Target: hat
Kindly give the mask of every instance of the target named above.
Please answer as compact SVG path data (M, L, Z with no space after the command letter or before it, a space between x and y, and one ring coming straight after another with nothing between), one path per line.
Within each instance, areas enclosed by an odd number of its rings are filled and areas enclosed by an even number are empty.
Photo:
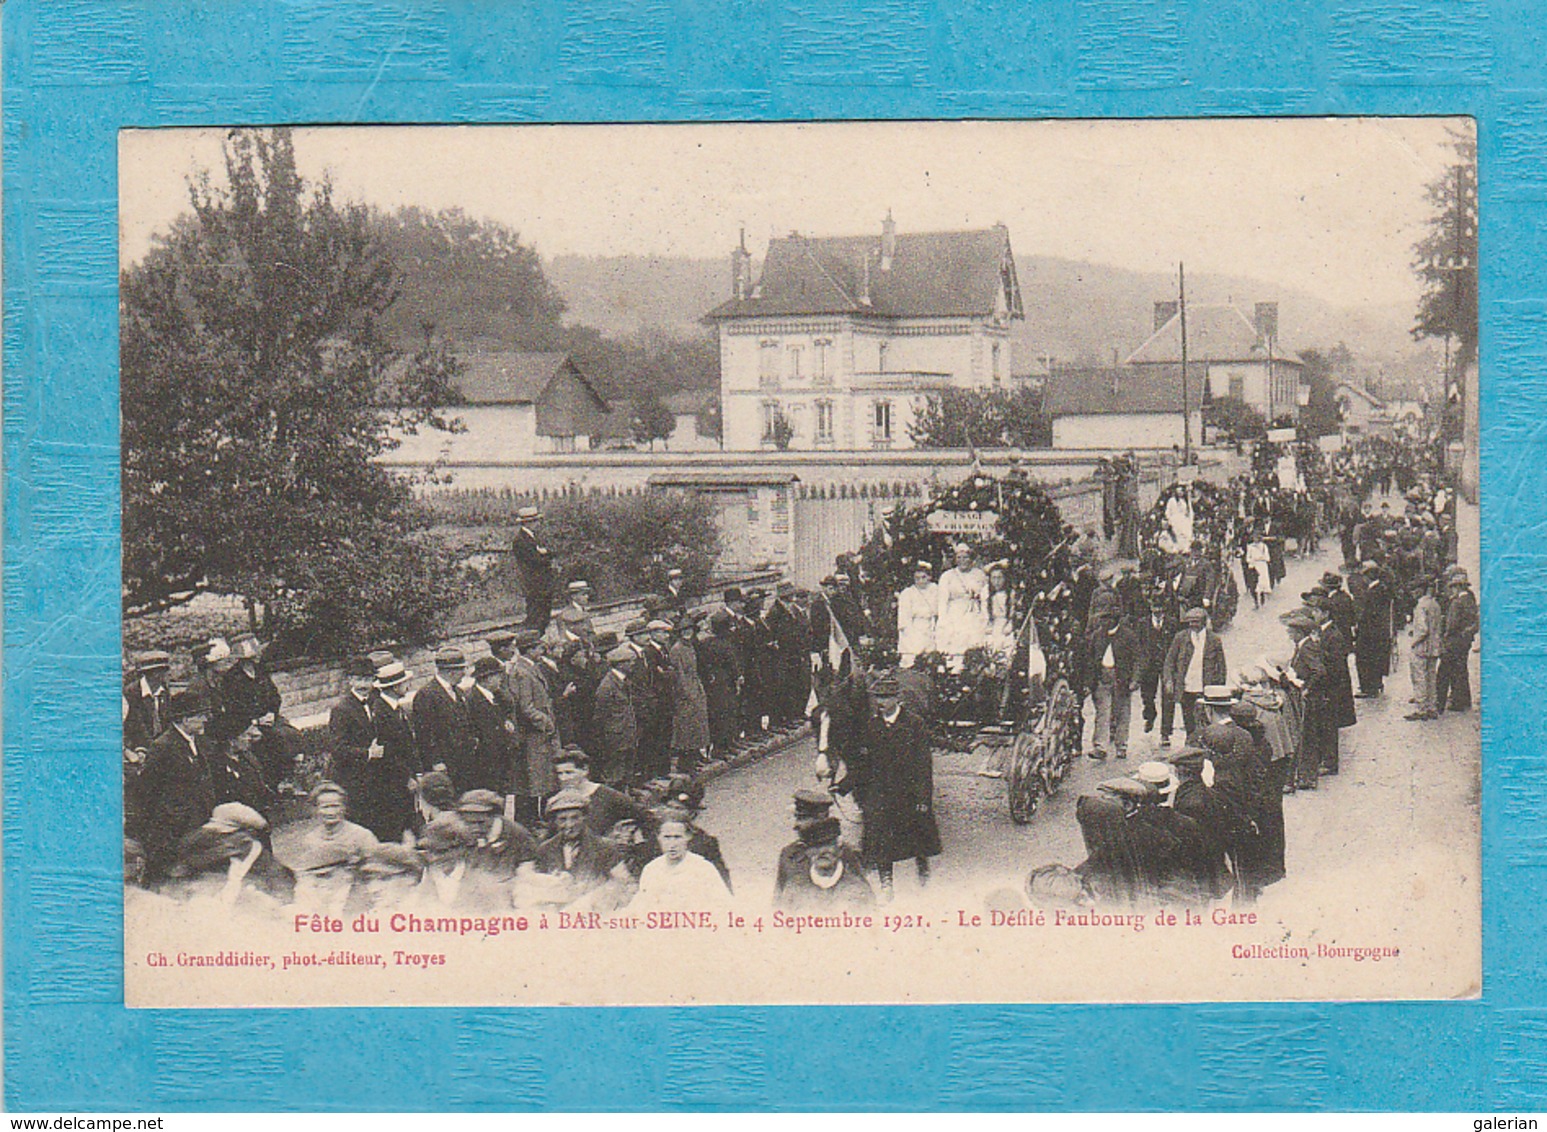
M586 616L582 611L570 607L566 607L557 614L558 619L565 624L581 624L586 620Z
M513 645L516 639L516 633L510 630L498 630L488 635L485 639L486 645L493 651Z
M349 659L345 668L345 676L351 679L370 679L374 677L376 667L368 657L362 656L356 656Z
M800 843L809 848L831 845L837 842L841 835L841 821L835 817L823 817L804 824L798 832Z
M901 694L900 683L895 673L888 671L885 671L872 675L868 685L868 691L872 697L885 698L894 698Z
M493 656L482 656L472 666L472 674L475 679L501 674L504 670L504 666L500 660Z
M517 522L527 522L539 520L543 517L542 512L535 506L524 506L519 508L516 516Z
M1189 624L1206 624L1208 617L1207 612L1200 607L1194 607L1187 610L1182 619Z
M159 650L150 650L135 654L133 658L133 667L140 672L148 672L164 670L169 668L171 664L171 657L169 653Z
M422 799L440 811L455 808L457 797L451 778L443 771L431 771L420 777L418 789Z
M1193 771L1201 771L1204 762L1209 758L1210 753L1201 747L1185 747L1171 755L1169 761L1173 767Z
M623 664L633 661L638 655L634 649L627 645L619 645L606 653L606 659L609 664Z
M1279 619L1287 627L1308 630L1316 629L1319 623L1307 610L1297 609L1281 615Z
M850 582L850 575L846 572L840 571L833 576L835 585Z
M836 576L832 575L828 575L821 579L819 585L830 587L834 587L838 584Z
M254 633L242 633L233 638L230 645L232 655L239 660L255 660L261 657L262 647Z
M1465 587L1470 585L1470 580L1465 570L1459 571L1449 579L1448 585L1452 587L1460 586Z
M567 811L584 811L588 805L588 798L577 790L561 790L551 797L546 806L546 811L549 815Z
M205 823L205 827L224 833L243 831L257 834L268 828L268 822L258 811L244 804L236 802L226 802L214 807L209 820Z
M1378 564L1375 560L1365 559L1360 564L1360 569L1364 572L1369 572L1378 569Z
M393 652L389 649L382 649L371 650L367 655L367 659L375 669L384 665L392 662L395 658Z
M633 637L644 633L648 631L648 622L642 618L638 618L627 623L624 631L626 636Z
M172 721L182 721L195 716L211 714L211 704L203 693L193 688L170 697L169 707Z
M671 622L667 620L659 618L654 618L645 625L646 632L670 632L674 629Z
M795 819L799 821L815 820L829 815L834 800L827 793L809 789L803 789L795 792L793 796Z
M435 664L438 670L460 670L467 666L466 656L460 649L450 646L439 649L435 655Z
M1253 724L1259 721L1257 712L1253 705L1244 701L1238 701L1231 706L1230 713L1231 719L1238 724Z
M522 628L514 634L513 643L517 649L524 650L538 644L542 641L542 633L534 628Z
M667 569L667 578L679 578L683 576L683 572L681 568L675 567Z
M732 615L727 610L721 609L711 614L709 621L711 628L718 632L731 623L732 619Z
M1099 790L1124 797L1133 799L1146 798L1152 793L1152 787L1131 777L1123 777L1104 781L1097 786Z
M459 813L499 813L503 811L504 801L501 795L486 789L475 789L463 793L458 800L456 808Z
M569 582L566 587L568 592L572 594L587 591L591 588L587 581L583 579L576 579Z
M375 673L374 684L378 689L384 689L401 686L409 680L411 673L398 661L394 659L386 663L379 665Z
M309 792L308 799L314 805L318 803L323 796L333 795L339 797L347 803L349 796L347 790L336 782L324 779L316 784Z
M1227 706L1236 703L1236 697L1232 689L1224 685L1209 685L1204 688L1202 694L1204 703L1211 706Z
M1335 590L1341 588L1343 580L1341 575L1333 571L1328 570L1322 575L1321 582L1322 585L1329 587L1329 590Z
M617 632L609 630L596 634L593 640L594 646L598 652L603 655L608 651L617 647L622 642Z
M927 560L921 559L914 562L914 572L922 571L933 574L933 565Z
M225 638L217 636L211 638L205 645L201 655L202 661L207 664L214 664L220 661L227 659L231 656L231 649Z
M737 601L742 601L744 597L742 590L737 587L729 587L723 591L723 601L726 603Z
M1138 766L1134 773L1134 779L1143 784L1163 788L1168 787L1174 776L1174 770L1168 763L1157 761L1146 761Z

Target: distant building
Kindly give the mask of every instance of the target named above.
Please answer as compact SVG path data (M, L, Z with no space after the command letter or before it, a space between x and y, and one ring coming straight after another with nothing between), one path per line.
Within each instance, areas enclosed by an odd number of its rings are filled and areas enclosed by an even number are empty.
M723 443L727 450L774 448L775 425L781 418L792 427L791 450L912 448L909 432L916 408L929 393L946 388L987 388L1011 382L1010 321L1025 317L1007 228L929 233L898 233L889 213L877 235L817 238L795 234L771 241L758 281L752 279L751 258L743 242L732 254L732 298L705 316L719 330Z
M679 391L662 399L676 419L672 433L662 447L673 452L707 451L720 449L720 441L714 430L712 418L719 398L717 391L712 389Z
M455 462L496 462L544 454L588 451L609 407L567 353L502 351L476 353L462 357L466 369L452 384L462 402L448 409L446 414L462 421L466 431L450 434L422 428L416 435L398 437L402 444L393 452L394 461L431 464L443 459Z
M1180 365L1148 365L1115 367L1057 367L1045 381L1044 407L1052 421L1052 440L1054 449L1167 449L1184 446L1183 397ZM1188 364L1187 416L1194 446L1202 442L1202 400L1205 366Z
M1231 304L1187 304L1187 363L1202 365L1213 398L1233 397L1256 409L1269 425L1283 417L1297 418L1303 361L1279 341L1278 303L1259 302L1251 319ZM1141 367L1179 366L1181 359L1181 318L1176 300L1154 303L1154 332L1126 359L1129 365Z
M1377 432L1386 432L1386 405L1381 400L1359 386L1345 382L1339 384L1334 391L1334 399L1341 412L1341 432L1348 437L1364 436Z

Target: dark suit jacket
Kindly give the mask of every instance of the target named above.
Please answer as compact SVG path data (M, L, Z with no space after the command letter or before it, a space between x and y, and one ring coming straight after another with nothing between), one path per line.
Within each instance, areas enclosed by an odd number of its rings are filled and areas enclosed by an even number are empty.
M540 873L557 874L567 871L582 887L590 888L605 883L621 859L616 848L586 829L582 833L573 862L568 870L564 867L563 836L556 835L541 844L536 853L536 867Z
M152 695L148 697L143 694L139 677L125 683L123 694L128 706L128 712L123 724L123 746L132 749L145 749L171 725L169 709L171 690L165 685L152 689Z
M512 547L512 553L520 579L526 609L525 624L541 632L547 629L551 614L553 599L554 573L549 552L528 528L518 528Z
M450 768L467 763L475 744L466 702L459 691L447 692L438 679L433 679L415 693L412 703L411 717L418 750L420 770L428 770L437 764L443 764Z
M543 668L526 658L517 656L508 669L506 692L517 731L518 746L512 780L517 786L514 792L540 798L549 796L558 787L553 767L560 750L555 708Z
M330 710L329 729L330 755L327 772L332 779L353 795L361 783L368 757L368 748L375 737L376 729L366 704L352 693L347 692Z
M128 832L139 840L146 853L147 873L163 876L175 860L178 845L184 837L203 826L217 803L217 790L206 748L214 742L202 736L197 741L197 753L176 727L169 727L151 746L134 788L138 798L139 828Z
M512 724L510 700L503 690L493 694L492 701L476 686L470 692L467 700L468 712L474 743L467 756L450 766L452 781L458 793L483 788L500 794L524 792L524 775L519 790L515 779L519 757L519 738L506 724Z
M1190 631L1184 627L1174 637L1168 650L1162 672L1163 686L1170 689L1173 694L1180 697L1184 690L1186 674L1193 657L1193 648ZM1202 685L1224 685L1227 681L1227 665L1222 643L1213 629L1206 629L1202 678Z
M601 752L600 778L609 783L617 782L631 773L639 745L639 729L634 706L625 683L614 670L609 670L597 688L593 711L595 727Z

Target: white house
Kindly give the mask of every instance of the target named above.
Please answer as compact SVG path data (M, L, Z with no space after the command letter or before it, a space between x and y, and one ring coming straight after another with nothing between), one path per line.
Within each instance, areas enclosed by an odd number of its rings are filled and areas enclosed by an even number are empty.
M500 351L471 354L462 359L466 368L452 383L461 401L444 413L461 421L465 431L451 434L431 429L420 429L417 434L397 436L400 446L391 453L394 462L421 463L494 463L549 453L589 451L592 435L607 413L607 405L567 353Z
M1181 366L1056 367L1045 382L1044 407L1052 421L1052 440L1054 449L1167 449L1184 446ZM1202 443L1202 402L1204 367L1188 364L1187 414L1192 445Z
M1386 406L1384 402L1359 386L1345 382L1339 384L1334 391L1334 399L1341 412L1341 431L1346 436L1360 436L1384 431Z
M1213 398L1233 397L1258 410L1268 425L1285 417L1297 418L1303 361L1278 341L1278 303L1258 302L1252 320L1231 304L1188 304L1186 309L1188 365L1201 364ZM1182 358L1181 315L1176 301L1155 302L1153 334L1126 359L1129 365L1144 367L1179 366Z
M705 316L719 330L723 447L733 451L774 447L777 421L789 423L791 449L879 449L912 447L908 432L916 409L930 392L946 388L983 388L1010 383L1012 364L1009 323L1024 316L1008 231L1003 225L985 230L899 234L889 213L877 235L817 238L794 234L770 242L759 280L752 280L751 258L743 243L732 255L732 298Z

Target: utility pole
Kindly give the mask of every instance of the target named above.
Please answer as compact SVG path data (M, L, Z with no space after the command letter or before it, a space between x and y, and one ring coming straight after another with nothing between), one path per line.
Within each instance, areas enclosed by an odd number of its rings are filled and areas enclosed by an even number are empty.
M1182 407L1184 432L1183 461L1184 466L1190 464L1190 448L1191 444L1189 398L1187 375L1187 327L1185 293L1185 263L1179 263L1179 307L1181 342L1181 361Z

